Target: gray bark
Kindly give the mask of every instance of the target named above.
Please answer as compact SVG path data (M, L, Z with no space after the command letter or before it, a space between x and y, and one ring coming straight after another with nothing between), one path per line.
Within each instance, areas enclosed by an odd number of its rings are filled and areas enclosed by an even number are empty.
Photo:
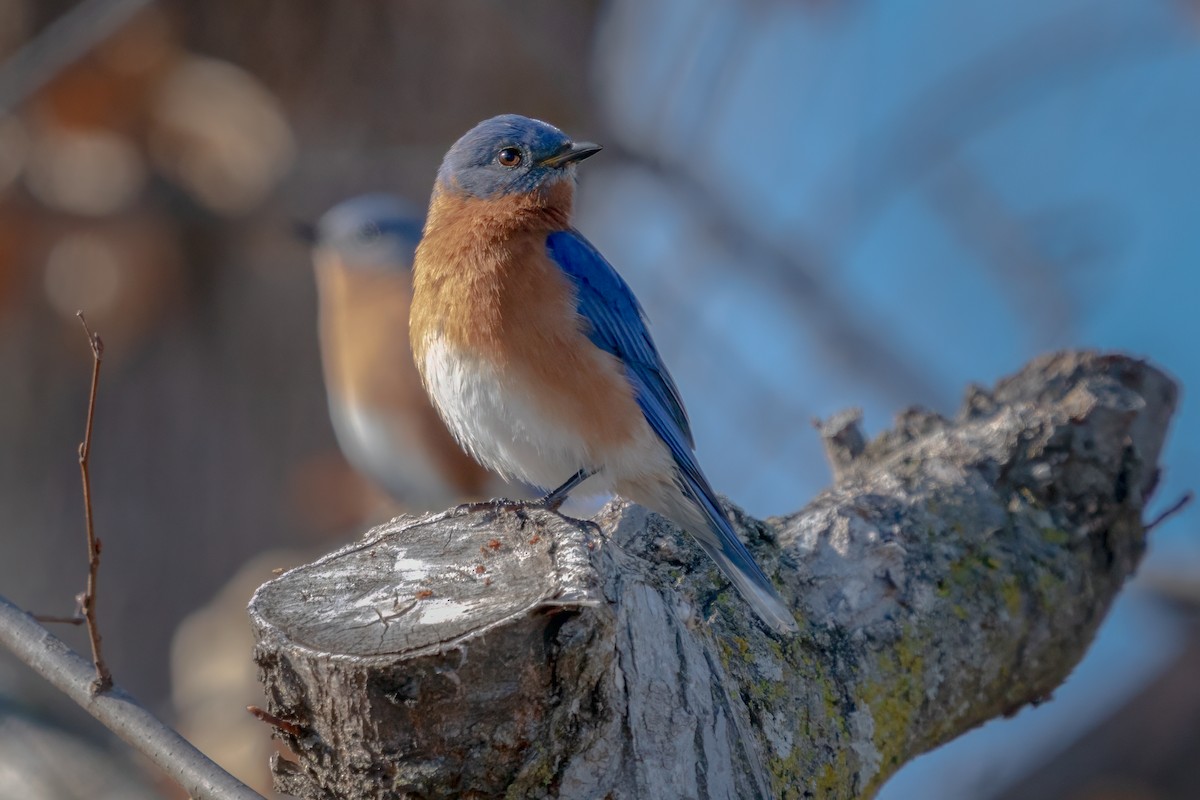
M542 511L459 513L393 520L350 546L263 585L250 604L258 662L273 712L299 727L280 734L297 756L273 764L279 790L302 797L508 797L621 798L869 797L905 762L995 716L1047 699L1083 655L1111 602L1145 550L1143 513L1178 390L1169 378L1144 362L1113 355L1066 353L1037 360L990 391L973 387L953 421L915 409L901 414L894 429L866 443L853 413L823 426L838 482L793 515L760 522L730 508L737 528L795 610L802 632L785 638L766 631L690 539L661 518L617 500L587 524Z

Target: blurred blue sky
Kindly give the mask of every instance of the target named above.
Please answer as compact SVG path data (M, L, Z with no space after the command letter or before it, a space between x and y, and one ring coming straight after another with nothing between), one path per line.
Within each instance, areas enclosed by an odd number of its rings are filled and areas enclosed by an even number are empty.
M626 157L618 166L589 165L583 176L580 225L629 279L653 319L669 320L654 330L694 415L701 460L717 488L758 515L791 512L829 481L810 417L862 405L868 428L877 432L903 406L916 402L952 414L967 382L991 383L1041 352L1070 345L1118 349L1150 358L1190 387L1200 386L1200 362L1195 353L1200 250L1200 11L1195 4L1162 0L1037 0L965 4L962 0L660 3L617 0L606 9L594 67L608 133ZM1112 707L1150 677L1175 646L1175 623L1136 592L1123 597L1097 645L1055 702L990 726L907 768L883 791L883 799L983 797ZM1153 510L1198 484L1200 409L1185 390ZM1196 510L1190 509L1156 530L1145 569L1200 573Z

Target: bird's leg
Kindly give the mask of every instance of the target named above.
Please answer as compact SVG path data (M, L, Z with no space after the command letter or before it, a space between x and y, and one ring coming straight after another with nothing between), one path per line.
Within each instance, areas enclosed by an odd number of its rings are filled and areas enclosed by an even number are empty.
M556 512L565 501L570 493L584 481L596 473L597 469L581 468L565 482L538 500L529 501L498 498L489 500L465 503L456 507L455 513L462 514L488 510L492 511L505 510L522 510L526 508L544 508Z
M557 511L567 498L569 494L585 480L595 474L597 470L584 467L580 469L561 485L547 494L533 505L541 506L553 511Z

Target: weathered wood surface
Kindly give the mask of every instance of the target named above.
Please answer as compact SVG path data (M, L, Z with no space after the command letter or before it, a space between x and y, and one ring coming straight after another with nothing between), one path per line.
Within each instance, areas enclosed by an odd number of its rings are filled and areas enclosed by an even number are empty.
M621 798L869 797L902 763L990 718L1048 698L1082 656L1117 591L1136 566L1146 545L1142 516L1178 390L1168 377L1143 362L1119 356L1066 353L1040 359L989 391L973 388L954 421L914 410L901 415L894 429L864 445L852 413L822 427L839 481L794 515L760 522L733 510L737 529L795 609L802 633L783 638L766 631L690 539L663 520L619 501L606 506L592 525L542 511L503 511L396 519L355 544L261 586L250 607L261 674L274 713L300 727L280 734L298 758L274 764L278 789L302 797L508 797Z

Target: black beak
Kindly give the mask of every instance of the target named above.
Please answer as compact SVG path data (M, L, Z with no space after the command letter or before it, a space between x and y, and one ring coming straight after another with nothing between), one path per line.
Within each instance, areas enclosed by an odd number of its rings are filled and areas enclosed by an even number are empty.
M306 221L298 220L293 220L291 226L293 235L303 242L309 245L315 245L318 241L318 233L316 225Z
M583 160L593 155L603 149L600 145L589 142L570 142L554 154L540 162L540 166L559 167Z

